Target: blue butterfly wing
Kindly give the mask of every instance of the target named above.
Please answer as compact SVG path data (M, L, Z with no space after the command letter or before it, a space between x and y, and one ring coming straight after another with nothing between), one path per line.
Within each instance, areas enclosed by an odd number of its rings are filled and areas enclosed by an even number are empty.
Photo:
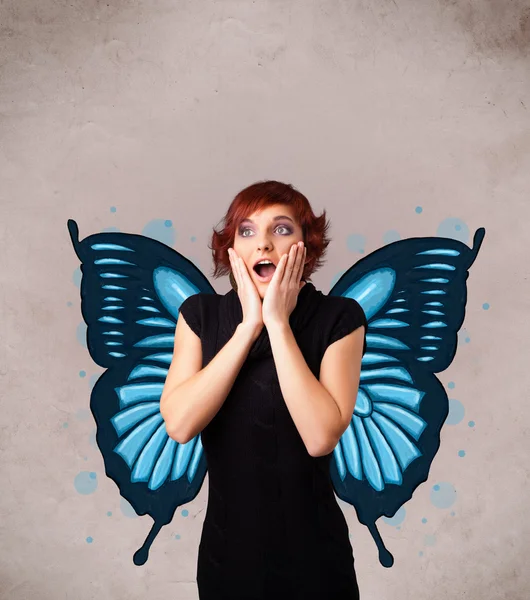
M330 469L335 491L340 498L354 506L359 520L369 528L377 545L381 564L388 567L393 564L393 557L385 547L375 523L380 516L392 517L405 502L410 499L415 489L428 478L429 469L440 444L440 431L448 413L448 400L444 388L434 374L448 368L456 353L457 333L463 323L467 296L466 283L469 269L476 257L485 234L484 227L475 232L473 249L456 240L436 237L412 238L392 243L363 258L342 275L329 294L354 298L362 306L367 319L366 351L362 359L359 389L351 422L334 450Z
M149 514L154 519L154 524L142 547L134 554L134 564L146 563L150 546L160 529L172 520L176 508L194 499L201 488L207 469L206 460L199 435L183 445L168 437L160 410L160 398L173 354L174 334L180 306L187 297L199 293L216 293L205 276L184 256L156 240L140 235L113 232L90 235L80 242L78 227L74 220L68 220L68 228L75 251L81 262L81 311L87 326L87 345L92 359L106 369L92 390L90 405L97 427L96 441L104 459L106 472L139 515Z

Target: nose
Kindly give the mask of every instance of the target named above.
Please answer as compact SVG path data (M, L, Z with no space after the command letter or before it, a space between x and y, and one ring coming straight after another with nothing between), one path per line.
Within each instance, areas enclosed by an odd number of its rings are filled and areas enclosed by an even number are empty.
M270 240L265 236L259 239L258 240L258 251L266 250L270 250L271 246Z

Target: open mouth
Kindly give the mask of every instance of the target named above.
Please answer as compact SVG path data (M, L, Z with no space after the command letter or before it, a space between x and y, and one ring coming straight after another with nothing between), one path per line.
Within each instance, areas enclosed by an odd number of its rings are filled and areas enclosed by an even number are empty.
M253 269L257 276L260 281L265 282L270 281L273 275L276 268L275 264L255 264Z

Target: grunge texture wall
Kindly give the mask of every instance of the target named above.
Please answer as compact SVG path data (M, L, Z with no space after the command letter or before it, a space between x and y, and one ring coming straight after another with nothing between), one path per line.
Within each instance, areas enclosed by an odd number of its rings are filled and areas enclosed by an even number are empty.
M196 558L207 499L207 486L160 531L145 565L135 566L131 558L151 529L151 518L138 516L105 473L89 405L91 390L103 370L90 359L80 307L81 271L65 225L70 218L79 224L80 238L102 231L140 233L179 251L207 275L211 273L210 235L236 192L257 180L274 179L291 183L307 195L317 215L327 209L332 239L325 266L312 277L317 288L327 293L345 270L363 257L396 240L433 236L457 239L471 248L475 231L483 226L486 235L467 279L467 304L452 365L437 375L449 398L449 411L428 477L393 518L381 518L376 525L395 560L391 568L381 567L372 537L348 503L339 501L349 525L362 598L384 600L465 598L471 600L524 600L530 595L530 578L526 567L530 530L527 508L529 489L529 352L528 225L530 221L530 4L525 0L441 0L263 1L191 2L6 0L0 4L0 182L1 302L0 519L0 597L5 600L196 599ZM228 279L209 280L219 294L229 291Z

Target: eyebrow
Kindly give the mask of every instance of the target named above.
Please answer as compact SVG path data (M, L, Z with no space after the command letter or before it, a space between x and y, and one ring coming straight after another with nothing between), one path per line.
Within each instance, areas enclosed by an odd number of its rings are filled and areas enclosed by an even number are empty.
M276 216L271 220L276 221L283 219L286 219L290 221L294 224L294 221L289 217L285 215L278 215L280 216ZM255 224L253 220L246 218L248 219L243 219L241 222L241 224L246 223L250 223Z

